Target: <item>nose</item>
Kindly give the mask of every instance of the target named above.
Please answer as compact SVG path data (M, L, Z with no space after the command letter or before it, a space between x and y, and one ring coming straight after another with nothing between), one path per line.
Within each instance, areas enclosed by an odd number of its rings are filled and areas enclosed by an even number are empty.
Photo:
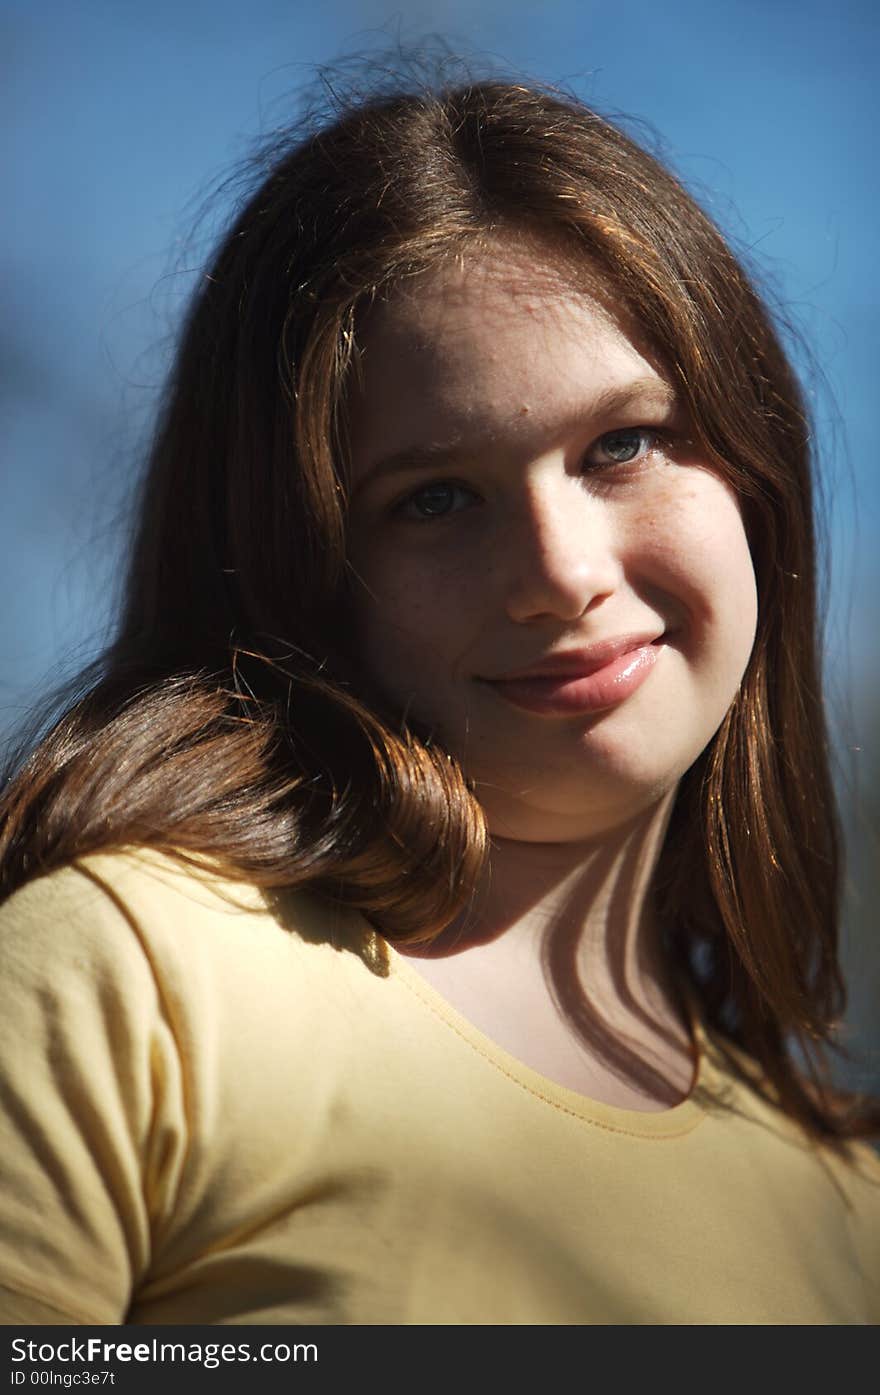
M503 542L507 615L519 624L546 619L574 621L618 588L623 570L614 548L612 521L602 500L588 493L579 481L556 473L529 483L517 505L516 517Z

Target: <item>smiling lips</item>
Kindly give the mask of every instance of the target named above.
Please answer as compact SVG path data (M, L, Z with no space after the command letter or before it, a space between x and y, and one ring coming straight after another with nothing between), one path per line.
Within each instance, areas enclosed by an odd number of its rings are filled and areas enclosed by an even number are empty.
M552 656L545 661L500 679L482 679L507 701L522 709L544 715L572 715L597 712L616 706L636 691L652 670L660 655L662 637L628 636L594 645L590 648Z

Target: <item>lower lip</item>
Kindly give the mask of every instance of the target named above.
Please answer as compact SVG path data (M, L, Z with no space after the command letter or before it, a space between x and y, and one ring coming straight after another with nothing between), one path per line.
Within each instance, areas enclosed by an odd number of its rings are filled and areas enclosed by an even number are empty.
M653 642L620 655L599 669L585 675L572 674L493 681L489 685L509 702L524 710L547 715L574 715L599 712L615 707L636 691L647 678L658 659L662 645Z

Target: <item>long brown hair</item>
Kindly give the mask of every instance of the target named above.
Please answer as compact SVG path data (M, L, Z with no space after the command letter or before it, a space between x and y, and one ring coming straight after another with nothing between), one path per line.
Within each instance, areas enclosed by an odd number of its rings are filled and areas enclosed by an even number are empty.
M485 821L462 768L423 731L383 705L358 667L347 633L346 462L343 397L361 306L490 232L523 231L589 260L649 338L688 408L699 447L741 499L759 588L758 634L742 687L713 741L682 780L654 888L669 955L696 990L708 1025L758 1059L783 1108L814 1138L836 1142L880 1131L880 1106L832 1088L826 1055L845 999L838 959L839 842L819 675L810 426L804 399L767 311L719 232L671 173L615 126L564 93L494 80L426 90L405 87L345 105L316 132L277 140L259 186L234 218L190 305L138 503L137 528L117 635L56 724L10 777L3 800L0 888L6 896L24 881L97 850L145 844L184 861L208 858L229 876L270 888L306 886L359 909L392 940L426 939L463 909L488 852Z

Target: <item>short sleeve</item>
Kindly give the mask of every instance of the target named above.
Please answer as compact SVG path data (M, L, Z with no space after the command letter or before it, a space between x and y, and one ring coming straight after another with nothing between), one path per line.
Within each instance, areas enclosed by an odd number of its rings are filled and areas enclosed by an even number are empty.
M4 1179L0 1202L0 1323L123 1323L134 1290L150 1266L154 1251L172 1209L186 1147L183 1075L179 1055L151 963L125 910L83 870L71 866L25 885L0 907L0 1143Z

